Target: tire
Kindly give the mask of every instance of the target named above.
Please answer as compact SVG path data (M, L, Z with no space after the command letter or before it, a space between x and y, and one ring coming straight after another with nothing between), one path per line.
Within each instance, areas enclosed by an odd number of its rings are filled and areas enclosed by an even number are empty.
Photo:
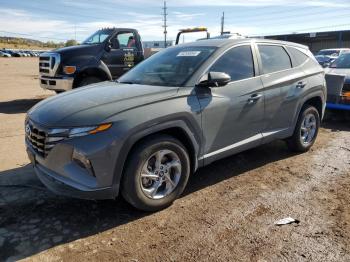
M145 211L157 211L165 208L171 205L182 193L188 181L190 170L190 162L187 150L180 141L170 136L164 135L153 136L148 138L138 145L136 149L132 151L128 159L121 184L121 191L123 196L126 201L136 208ZM157 155L161 160L162 165L157 168ZM141 172L147 166L148 172ZM164 171L162 176L161 169L163 165ZM154 178L141 177L150 175ZM156 180L155 176L158 176L158 181ZM159 174L155 175L157 171L157 169ZM172 183L168 181L171 179Z
M79 87L80 87L96 83L101 82L102 80L96 77L92 76L89 76L84 78L79 82L80 83L76 86Z
M313 145L317 137L320 125L320 117L317 109L310 105L305 105L300 112L299 116L294 132L293 136L287 140L288 147L293 151L298 152L305 152L309 150Z

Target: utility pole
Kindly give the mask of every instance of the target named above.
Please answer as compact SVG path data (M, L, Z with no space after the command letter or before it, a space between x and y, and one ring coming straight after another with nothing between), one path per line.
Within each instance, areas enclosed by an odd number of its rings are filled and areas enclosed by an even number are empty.
M167 14L168 16L167 10L166 1L164 1L164 7L162 8L163 10L163 21L164 23L162 27L164 28L164 46L166 49L167 45L167 26L168 28L167 23Z
M222 13L221 22L221 35L225 34L224 33L224 12Z

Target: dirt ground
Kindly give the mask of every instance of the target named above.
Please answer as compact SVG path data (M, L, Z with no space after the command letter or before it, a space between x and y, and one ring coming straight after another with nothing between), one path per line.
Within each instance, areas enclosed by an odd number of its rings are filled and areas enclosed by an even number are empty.
M120 199L113 201L86 201L57 196L47 191L35 176L25 153L23 124L26 111L43 98L54 94L40 89L37 77L37 58L2 58L0 62L0 261L23 259L33 261L94 261L98 260L133 261L350 261L350 121L340 117L324 123L316 143L310 152L298 155L290 153L284 143L279 141L218 161L198 171L191 178L183 196L167 209L156 213L146 213L137 211ZM275 226L274 221L290 216L299 220L299 224Z

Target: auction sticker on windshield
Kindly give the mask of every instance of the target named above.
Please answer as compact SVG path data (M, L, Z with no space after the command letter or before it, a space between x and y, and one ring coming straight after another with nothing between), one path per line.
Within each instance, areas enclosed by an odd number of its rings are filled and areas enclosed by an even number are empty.
M181 52L180 52L176 55L179 56L197 56L202 52L200 51L183 51Z

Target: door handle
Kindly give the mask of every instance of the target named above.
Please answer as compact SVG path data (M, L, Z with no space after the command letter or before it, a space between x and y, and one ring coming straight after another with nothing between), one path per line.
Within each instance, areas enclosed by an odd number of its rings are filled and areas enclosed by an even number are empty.
M248 103L250 104L254 103L260 99L263 95L259 93L251 95L249 99L248 98Z
M306 81L301 81L297 83L296 88L297 88L301 89L305 87L307 83Z

